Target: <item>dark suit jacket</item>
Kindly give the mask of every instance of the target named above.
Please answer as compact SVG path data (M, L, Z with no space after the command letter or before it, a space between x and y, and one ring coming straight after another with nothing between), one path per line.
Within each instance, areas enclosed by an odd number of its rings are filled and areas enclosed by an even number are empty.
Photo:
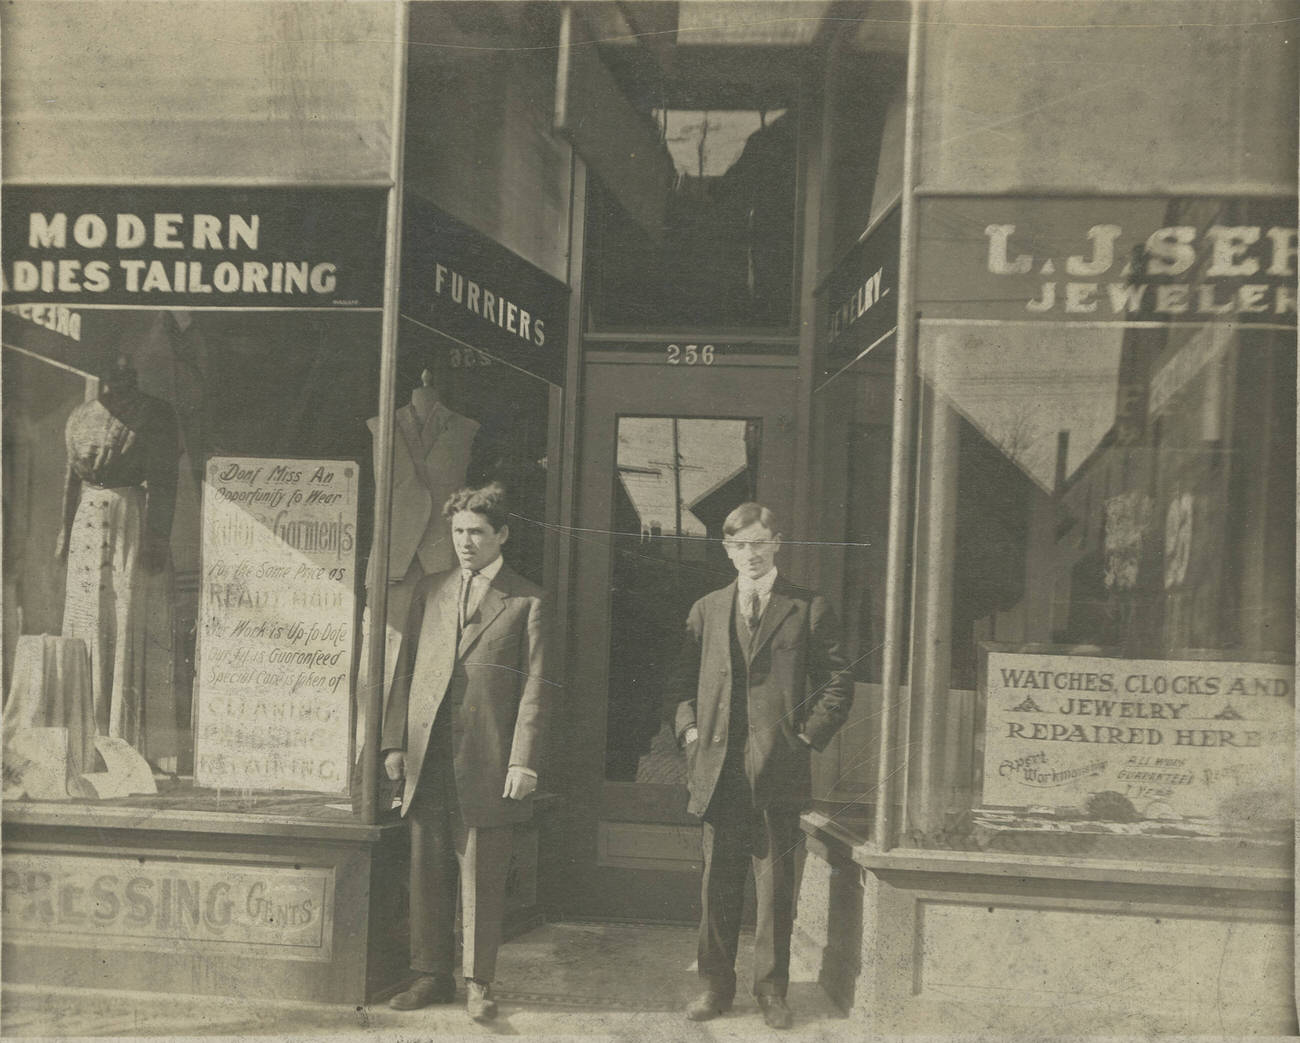
M465 727L453 730L453 763L461 810L467 826L502 826L529 819L532 799L517 800L502 798L508 766L515 764L537 771L542 747L541 732L548 703L555 688L545 680L546 625L542 590L503 564L468 621L457 645L457 623L460 574L459 568L425 577L416 591L385 710L382 734L383 750L406 750L406 776L400 813L405 816L418 786L435 718L448 689L458 660L467 677L460 718Z
M805 802L810 793L810 747L821 751L846 720L853 695L853 683L840 650L837 622L825 598L778 577L750 651L745 682L748 691L749 751L744 763L757 808ZM682 649L672 682L677 700L676 733L680 744L693 724L699 731L698 741L687 748L691 814L703 815L715 790L729 743L747 739L728 735L733 679L731 644L736 582L699 599L689 612Z

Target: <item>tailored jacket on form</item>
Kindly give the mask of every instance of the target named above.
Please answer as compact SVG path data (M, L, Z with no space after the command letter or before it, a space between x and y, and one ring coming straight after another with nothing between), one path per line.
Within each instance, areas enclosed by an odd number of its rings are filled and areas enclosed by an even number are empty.
M424 578L415 594L383 720L382 749L406 752L406 774L400 814L406 815L418 785L435 718L459 671L463 671L463 701L451 724L454 774L462 815L467 826L494 827L525 821L531 816L532 798L507 799L502 796L508 767L513 764L537 771L542 748L541 716L552 687L544 679L544 649L546 630L541 590L504 565L486 589L457 642L457 621L461 582L460 568Z
M465 483L479 424L439 404L423 424L409 404L395 411L392 482L391 527L388 576L391 584L400 580L418 555L423 572L431 574L455 566L456 560L447 525L429 524L441 510L446 499ZM370 587L374 568L372 555L367 567L366 586ZM378 417L366 421L373 437L377 431Z
M719 779L729 743L746 741L746 737L728 736L733 680L743 680L736 690L747 690L749 731L745 767L756 808L801 804L811 795L810 748L822 751L847 718L853 695L853 683L838 645L838 631L827 599L778 577L749 650L746 679L733 678L731 646L737 582L697 600L689 613L682 651L671 682L678 705L675 730L680 745L692 724L698 731L698 740L687 747L690 814L704 815Z

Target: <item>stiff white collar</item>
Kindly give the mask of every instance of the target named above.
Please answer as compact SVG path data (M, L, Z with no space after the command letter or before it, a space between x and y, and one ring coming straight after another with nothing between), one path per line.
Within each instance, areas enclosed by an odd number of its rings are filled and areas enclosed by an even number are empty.
M738 590L741 595L746 597L755 592L760 598L765 598L769 595L778 576L778 570L774 567L761 577L756 580L751 580L747 577L738 576Z
M476 574L489 582L492 581L504 565L504 558L500 555ZM466 569L462 569L462 577L467 579L471 575L470 571Z

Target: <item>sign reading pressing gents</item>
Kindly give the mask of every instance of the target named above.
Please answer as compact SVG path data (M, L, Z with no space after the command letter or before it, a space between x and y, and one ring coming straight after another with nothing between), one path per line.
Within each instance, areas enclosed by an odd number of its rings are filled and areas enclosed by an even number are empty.
M444 334L495 359L554 384L562 386L567 338L568 286L434 206L412 198L404 205L404 242L402 258L401 314L409 320Z
M104 187L100 186L6 186L3 196L3 260L0 283L6 305L225 308L381 308L386 194L378 189Z

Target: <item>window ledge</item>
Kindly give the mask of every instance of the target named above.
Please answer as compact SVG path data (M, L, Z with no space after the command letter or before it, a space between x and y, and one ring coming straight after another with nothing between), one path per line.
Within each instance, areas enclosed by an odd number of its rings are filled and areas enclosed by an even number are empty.
M1293 891L1293 874L1286 868L1179 863L1108 859L1074 859L1061 856L949 850L895 849L883 852L870 841L856 835L823 811L812 810L802 813L803 830L867 870L925 873L960 873L995 877L1048 879L1172 886L1260 892Z

